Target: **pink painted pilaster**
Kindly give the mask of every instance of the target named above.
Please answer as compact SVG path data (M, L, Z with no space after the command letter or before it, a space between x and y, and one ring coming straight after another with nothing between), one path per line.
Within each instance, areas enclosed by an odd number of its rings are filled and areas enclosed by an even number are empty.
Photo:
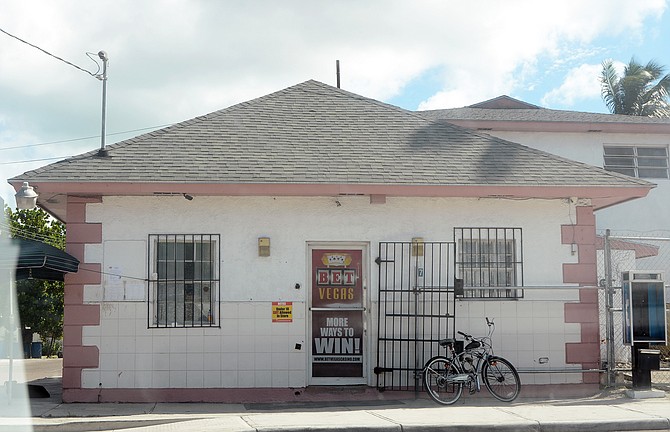
M99 364L99 351L97 346L84 346L82 337L83 331L83 326L95 326L100 324L100 305L84 304L83 294L85 284L101 284L101 263L85 263L85 244L102 243L102 228L101 224L86 223L86 203L102 202L100 198L88 198L68 197L67 205L66 236L66 251L80 260L79 272L65 275L64 312L63 362L63 402L79 402L78 393L81 389L81 373L83 368L97 368Z
M592 207L576 207L576 225L562 225L561 230L562 244L569 244L576 249L578 256L578 263L563 263L563 283L575 283L581 285L578 303L565 303L564 308L564 318L566 323L578 323L581 327L581 341L577 343L566 343L566 364L580 364L585 369L599 369L600 357L599 332L599 316L597 286L597 267L595 217ZM583 381L586 385L600 382L598 373L583 373Z

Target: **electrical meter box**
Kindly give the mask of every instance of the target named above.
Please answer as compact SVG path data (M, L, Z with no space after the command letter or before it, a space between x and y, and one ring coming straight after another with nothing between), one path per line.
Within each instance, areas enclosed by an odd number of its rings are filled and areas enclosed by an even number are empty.
M637 343L647 343L666 344L667 336L667 326L665 308L666 303L663 272L637 271L623 272L622 280L624 344L629 345Z

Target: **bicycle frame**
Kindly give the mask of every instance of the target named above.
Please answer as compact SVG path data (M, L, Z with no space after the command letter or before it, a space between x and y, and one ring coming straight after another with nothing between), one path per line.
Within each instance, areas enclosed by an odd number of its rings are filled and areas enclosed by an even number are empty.
M493 322L486 318L489 329L487 336L478 338L460 331L457 333L464 337L465 341L457 341L453 339L443 339L438 343L447 350L447 356L435 356L427 362L423 372L423 381L425 389L436 402L446 405L452 404L460 397L463 387L467 386L471 394L481 391L482 380L493 396L502 401L510 402L518 396L521 385L517 371L509 361L494 354L492 344L492 337L495 327ZM467 342L462 350L459 348Z
M464 337L469 343L464 347L462 352L456 352L455 344L447 344L448 357L461 373L455 376L453 382L461 382L470 386L470 393L481 391L481 382L480 378L483 366L490 358L494 356L491 340L495 327L491 322L487 336L479 338L460 332L457 332ZM476 384L474 390L471 384Z

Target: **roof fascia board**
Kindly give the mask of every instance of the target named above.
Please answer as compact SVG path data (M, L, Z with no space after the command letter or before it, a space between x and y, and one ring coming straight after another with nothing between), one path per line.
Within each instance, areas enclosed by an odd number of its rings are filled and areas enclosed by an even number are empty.
M670 134L670 124L648 123L626 123L604 122L571 122L523 121L495 120L451 119L444 119L448 122L459 126L477 130L488 131L486 130L503 131L526 132L552 132L575 133L593 132L612 133L633 133L656 134Z
M390 185L368 184L205 184L193 183L114 183L104 182L98 183L76 182L30 182L36 191L43 197L41 203L48 207L48 196L60 194L72 196L151 196L157 194L178 194L187 193L193 195L216 196L315 196L358 195L382 195L400 197L452 197L526 199L530 198L551 199L575 197L591 199L596 209L602 208L646 196L655 185L607 186L534 186L530 185L504 186L478 185ZM17 182L14 187L20 187Z

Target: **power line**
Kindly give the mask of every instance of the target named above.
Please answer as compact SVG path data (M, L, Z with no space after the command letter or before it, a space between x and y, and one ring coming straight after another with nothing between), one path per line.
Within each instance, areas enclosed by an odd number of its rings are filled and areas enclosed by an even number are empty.
M0 165L7 165L25 163L36 162L45 161L58 160L66 158L71 156L63 156L59 157L45 158L40 159L24 160L20 161L0 162Z
M124 279L128 279L142 281L146 282L150 280L149 279L130 276L108 272L94 270L90 268L84 268L80 267L77 271L84 271L98 274L110 276L117 277Z
M45 50L14 35L8 32L1 28L0 27L0 32L1 32L17 40L38 50L58 60L63 62L96 78L99 77L97 75L72 63Z
M47 235L42 235L26 230L18 229L13 238L19 238L41 242L57 248L63 250L47 241L53 238ZM88 268L79 267L77 271L85 271L97 274L141 281L148 281L148 279L136 277L115 273L95 270ZM62 264L76 264L74 263L83 264L78 260L74 260L67 257L60 257L50 256L50 259L60 262ZM8 229L12 228L8 224L0 223L0 228L4 227Z
M26 145L7 147L0 148L0 151L7 150L19 149L42 146L56 144L72 142L85 140L97 138L100 138L100 134L95 136L83 137L57 141ZM118 132L107 134L108 136L115 135L120 135L147 130L157 129L173 125L173 123L169 124L142 128L126 131Z
M27 163L36 162L51 161L65 159L74 156L70 154L63 156L46 158L12 161L4 162L0 162L0 165L6 165ZM87 137L53 142L22 146L17 146L4 148L0 148L0 151L5 150L39 146L53 144L69 142L94 138L98 138L100 136L94 136L92 137ZM155 129L173 125L171 123L166 125L144 128L123 132L119 132L107 135L117 135L130 133L144 130Z
M50 244L56 246L50 243L54 239L50 234L43 234L32 231L30 226L12 226L10 223L0 222L0 229L6 230L8 232L14 232L14 237L16 237L41 241Z

